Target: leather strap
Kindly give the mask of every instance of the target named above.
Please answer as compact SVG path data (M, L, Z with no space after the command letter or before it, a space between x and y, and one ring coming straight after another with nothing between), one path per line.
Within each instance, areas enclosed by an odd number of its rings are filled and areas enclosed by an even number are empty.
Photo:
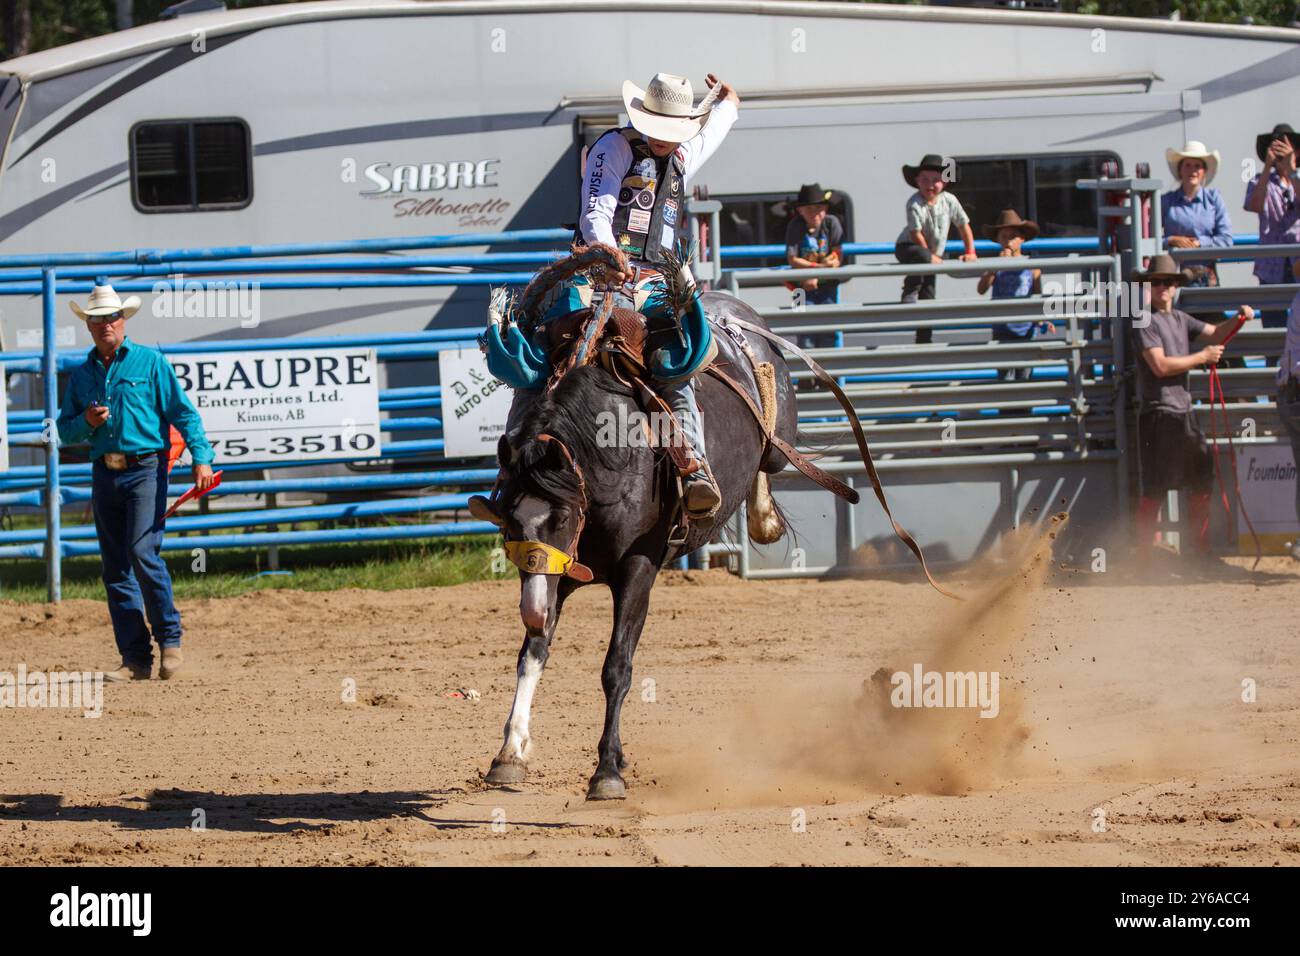
M856 491L822 470L778 435L766 432L761 411L742 386L716 366L710 366L706 371L713 375L729 387L745 401L768 442L776 446L793 466L806 476L830 492L854 504L859 503L860 497Z
M565 444L559 439L547 433L539 433L536 437L537 441L554 443L559 449L569 465L574 472L579 484L580 501L577 527L569 545L563 552L573 561L563 573L583 583L589 583L593 578L593 574L588 567L577 561L577 551L580 539L586 520L589 507L589 500L586 488L585 478L580 467Z
M960 600L961 598L940 586L932 576L920 547L914 539L893 516L888 504L863 431L856 412L849 400L832 376L800 347L765 328L733 316L727 316L726 321L763 337L798 356L813 372L816 377L833 393L846 414L876 496L896 535L912 552L918 560L929 583L938 591L946 596Z
M700 468L699 461L685 433L672 410L665 400L652 389L639 377L633 377L633 381L640 390L643 403L650 409L657 408L662 416L660 420L668 422L669 433L665 450L680 474L685 477L695 473Z

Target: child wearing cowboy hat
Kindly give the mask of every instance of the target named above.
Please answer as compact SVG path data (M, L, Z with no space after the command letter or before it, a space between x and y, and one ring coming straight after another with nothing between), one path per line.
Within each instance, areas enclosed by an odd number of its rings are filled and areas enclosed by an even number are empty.
M975 261L974 239L969 217L955 196L945 191L945 174L947 169L941 156L927 153L916 166L904 165L902 171L905 181L917 191L906 202L905 212L907 223L896 240L895 255L899 262L905 264L941 264L950 227L955 225L959 230L965 246L961 261ZM904 278L901 301L907 304L935 298L936 275L909 275ZM916 343L932 342L932 329L923 329L916 332Z
M787 224L785 238L787 261L793 269L836 268L842 264L843 226L838 217L828 213L832 194L818 183L803 185L794 201L795 214ZM804 302L811 305L832 304L837 301L839 283L833 280L809 279L786 284L789 289L803 289ZM835 332L799 335L797 343L804 348L833 347L836 343Z
M1141 558L1150 558L1160 506L1168 490L1189 490L1189 515L1194 536L1191 554L1201 560L1210 560L1209 518L1214 472L1212 453L1197 422L1188 385L1189 370L1218 363L1223 358L1223 342L1255 313L1247 304L1239 307L1235 322L1205 323L1174 307L1178 288L1188 284L1189 274L1179 268L1171 256L1163 254L1153 257L1147 270L1133 273L1132 279L1150 286L1150 309L1133 322L1141 358L1137 363L1139 411L1138 436L1141 493L1137 515L1138 553Z
M1167 246L1171 248L1226 247L1233 245L1230 221L1225 203L1219 191L1210 187L1220 164L1219 150L1210 151L1200 141L1189 141L1180 149L1166 149L1166 159L1171 173L1179 185L1161 195L1162 220ZM1212 263L1199 264L1184 261L1191 272L1190 286L1218 285L1217 273Z
M992 287L992 299L1025 298L1040 290L1041 270L1029 268L990 271L983 274L977 285L977 294L982 295ZM999 258L1019 258L1022 244L1037 237L1039 230L1037 223L1022 219L1014 209L1003 209L996 222L983 227L985 237L1000 242ZM993 325L993 340L1002 343L1021 343L1030 339L1041 329L1050 333L1056 330L1051 322L1013 322ZM1032 368L1005 370L1000 376L1006 381L1028 381L1032 376Z

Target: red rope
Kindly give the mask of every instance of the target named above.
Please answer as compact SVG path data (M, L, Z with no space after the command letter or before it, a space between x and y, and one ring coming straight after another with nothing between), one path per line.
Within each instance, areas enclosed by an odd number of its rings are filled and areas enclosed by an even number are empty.
M1232 470L1234 493L1240 512L1251 534L1255 550L1255 562L1251 569L1256 569L1262 556L1261 544L1242 497L1236 466L1236 456L1226 404L1226 394L1215 363L1208 366L1209 376L1209 395L1211 430L1215 438L1214 457L1215 472L1227 521L1227 544L1233 545L1233 535L1231 505L1223 477L1220 459L1222 450L1218 441L1219 435L1215 407L1216 396L1222 413L1223 433L1227 440ZM1226 345L1241 327L1245 319L1239 319L1235 327L1225 338L1221 344Z

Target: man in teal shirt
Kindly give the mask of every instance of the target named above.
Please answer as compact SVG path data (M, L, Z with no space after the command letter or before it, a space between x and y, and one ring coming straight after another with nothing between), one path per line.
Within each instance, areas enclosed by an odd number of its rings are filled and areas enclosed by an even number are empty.
M151 676L153 658L150 629L162 652L159 678L171 679L182 664L180 615L174 604L171 579L161 555L168 477L169 426L175 425L191 451L197 487L204 490L212 484L213 449L206 438L199 415L180 386L172 366L159 351L134 344L125 335L125 322L141 305L137 296L122 302L106 280L99 279L84 310L74 302L71 309L85 321L94 344L85 363L74 370L66 390L57 424L61 444L89 443L92 463L92 503L111 618L122 666L104 676L109 681L144 680Z

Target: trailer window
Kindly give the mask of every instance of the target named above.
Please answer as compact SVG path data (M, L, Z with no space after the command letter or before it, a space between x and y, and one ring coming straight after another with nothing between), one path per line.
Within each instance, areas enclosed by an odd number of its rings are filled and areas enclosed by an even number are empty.
M775 245L783 247L779 255L743 259L738 264L743 267L780 267L786 264L784 245L787 225L796 214L793 202L796 192L708 197L722 202L720 217L721 244L725 246L742 245ZM846 192L831 190L832 196L828 213L839 217L845 232L845 242L853 242L852 207Z
M241 119L156 121L138 123L130 132L130 143L133 201L141 212L187 212L241 208L251 201L251 155L249 129Z
M1109 152L956 159L956 181L950 187L970 216L978 237L983 225L994 222L1002 209L1012 207L1024 217L1038 222L1042 237L1090 236L1096 233L1097 192L1076 189L1075 180L1099 177L1103 163L1109 160L1119 163L1119 156Z

